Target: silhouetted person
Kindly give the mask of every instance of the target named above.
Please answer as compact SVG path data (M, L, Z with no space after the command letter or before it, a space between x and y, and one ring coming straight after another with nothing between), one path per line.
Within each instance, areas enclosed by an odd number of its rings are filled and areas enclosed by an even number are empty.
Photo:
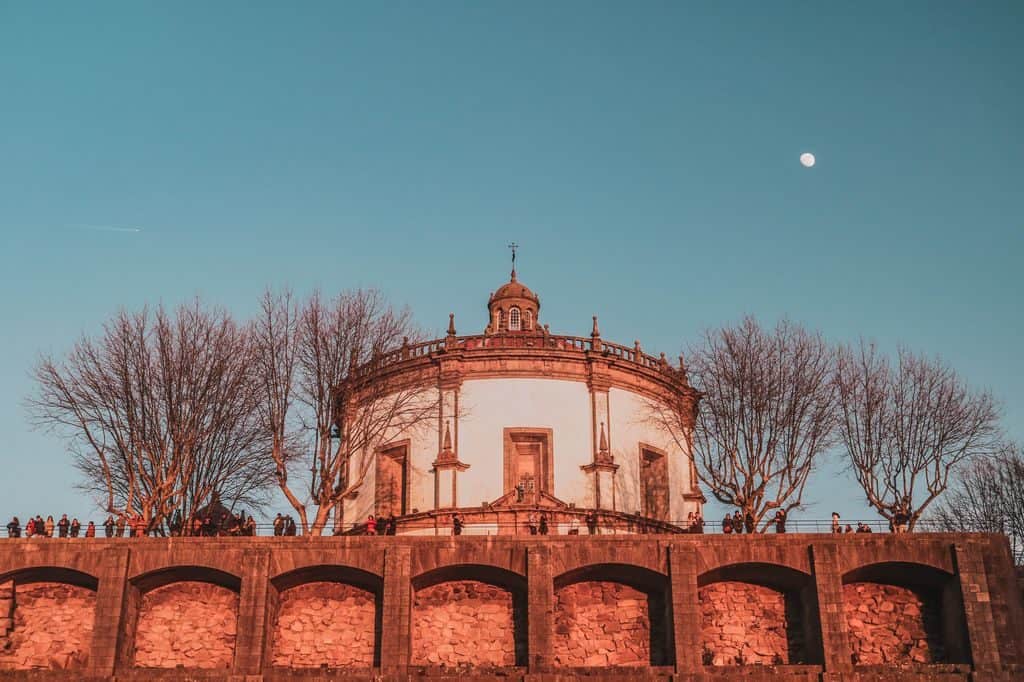
M7 525L8 538L19 538L21 535L21 529L19 519L15 516Z
M256 536L256 523L254 517L250 515L246 522L245 531L245 535L250 536Z
M79 521L76 516L71 522L69 528L69 534L71 538L75 538L79 537L81 526Z
M722 524L722 532L725 534L733 534L733 521L731 516L727 513L723 519Z
M65 513L58 522L57 525L58 537L63 538L67 538L70 524L68 519Z
M755 521L752 514L749 510L745 515L744 520L745 529L748 534L754 533L755 529Z
M539 523L539 531L541 535L548 535L548 521L546 513L541 513Z
M704 525L705 523L702 515L699 511L695 516L694 527L694 532L698 534L704 534Z
M115 523L113 518L111 514L103 523L105 536L109 538L113 536Z
M395 536L397 533L397 519L393 512L386 521L385 528L385 534L391 536Z
M461 535L464 523L462 517L457 513L452 514L452 528L453 534L457 536Z
M96 531L95 524L91 521L89 521L85 533L85 538L94 538Z
M780 508L775 514L774 521L776 533L783 534L786 532L786 512Z
M292 537L297 535L297 528L293 518L289 514L285 518L285 525L284 532L286 536L292 536Z
M285 521L284 517L279 513L278 513L274 520L273 525L273 532L274 536L282 536L284 531L284 527Z
M738 534L742 534L743 530L743 518L738 510L736 510L733 515L732 521L733 527L734 532Z
M584 518L589 534L593 535L597 534L598 517L595 510L591 510L586 513Z
M115 523L116 531L116 537L123 537L127 521L124 514L119 514L117 518Z

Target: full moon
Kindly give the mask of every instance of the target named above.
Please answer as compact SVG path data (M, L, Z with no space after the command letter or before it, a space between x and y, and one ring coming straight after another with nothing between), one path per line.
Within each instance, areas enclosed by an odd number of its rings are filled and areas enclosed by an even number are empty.
M800 163L805 167L809 168L814 166L816 161L815 156L811 153L805 152L800 155Z

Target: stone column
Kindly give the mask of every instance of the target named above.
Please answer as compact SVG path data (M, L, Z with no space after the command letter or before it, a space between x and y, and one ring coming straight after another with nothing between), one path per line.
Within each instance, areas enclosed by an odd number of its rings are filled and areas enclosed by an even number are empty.
M410 662L411 650L411 621L412 599L411 570L411 549L407 546L388 547L385 554L385 559L382 604L380 667L384 675L404 675Z
M246 551L245 555L237 620L234 663L234 673L240 675L258 675L262 669L268 623L267 600L270 587L269 578L269 551Z
M553 647L554 623L554 588L549 549L545 547L531 546L528 551L527 560L527 597L528 669L530 673L534 674L551 670L554 664Z
M95 606L96 612L89 662L88 673L97 677L113 677L118 661L119 644L122 637L122 630L126 620L125 615L127 597L130 551L127 547L103 548L103 560L100 572Z
M850 672L853 668L850 655L849 635L843 610L843 593L837 546L833 543L815 543L811 549L816 601L821 633L822 663L826 673Z
M963 609L966 622L971 658L975 671L994 671L1000 667L1000 658L983 559L982 549L977 547L967 547L958 543L953 546L954 558L962 596Z
M669 547L670 610L671 620L670 626L672 634L676 672L681 675L701 673L703 667L700 637L701 633L701 621L697 577L697 554L694 546L689 543L677 543Z

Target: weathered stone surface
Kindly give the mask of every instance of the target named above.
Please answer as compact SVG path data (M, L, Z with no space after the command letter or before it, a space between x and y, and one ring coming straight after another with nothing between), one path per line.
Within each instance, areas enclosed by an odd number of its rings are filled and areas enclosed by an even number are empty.
M504 589L478 581L464 580L445 582L417 591L414 596L412 620L412 653L411 660L413 665L451 668L470 665L503 667L515 665L515 630L512 595Z
M167 668L183 667L200 669L229 668L233 659L239 598L237 594L225 588L205 582L184 581L173 583L154 589L143 596L136 630L134 661L136 667Z
M555 623L553 649L556 666L574 667L645 666L650 662L650 632L651 628L647 595L629 586L615 582L589 581L569 585L556 592Z
M786 664L802 662L803 656L801 625L795 609L790 608L788 615L785 594L767 587L742 582L727 581L714 583L700 589L702 657L705 665L722 666L760 664Z
M282 594L273 633L273 666L300 668L327 666L331 668L350 667L372 668L374 660L375 596L370 592L344 584L324 582L313 582L292 588Z
M870 582L858 582L844 585L843 590L844 611L850 635L851 657L855 663L866 665L883 664L936 663L946 660L941 631L941 617L938 598L934 595L897 586Z
M0 669L81 669L87 665L93 630L96 597L94 592L85 588L59 583L42 583L18 584L13 590L13 599L10 598L11 582L6 589L0 588L0 596L8 604L6 614L13 607L13 617L9 616L0 621L0 633L13 624L12 628L0 641Z

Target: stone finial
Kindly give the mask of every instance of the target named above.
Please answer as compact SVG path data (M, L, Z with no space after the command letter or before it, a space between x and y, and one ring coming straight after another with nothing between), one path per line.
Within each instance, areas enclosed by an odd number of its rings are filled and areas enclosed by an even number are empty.
M634 350L638 357L642 352L640 340L635 340L634 343Z
M669 366L669 364L666 358L665 352L661 352L660 355L660 364L663 366Z
M681 352L678 358L679 368L680 370L685 372L686 371L686 367L685 363L684 356Z
M597 339L595 338L600 338L600 333L598 325L598 318L595 314L592 318L593 321L591 337Z
M452 444L450 428L450 420L446 421L445 432L443 442L443 451L448 452L452 452Z
M600 424L599 449L599 453L606 456L608 452L608 443L605 430L605 425L603 421Z
M456 336L456 330L454 320L454 313L449 313L449 321L447 333L450 336Z

